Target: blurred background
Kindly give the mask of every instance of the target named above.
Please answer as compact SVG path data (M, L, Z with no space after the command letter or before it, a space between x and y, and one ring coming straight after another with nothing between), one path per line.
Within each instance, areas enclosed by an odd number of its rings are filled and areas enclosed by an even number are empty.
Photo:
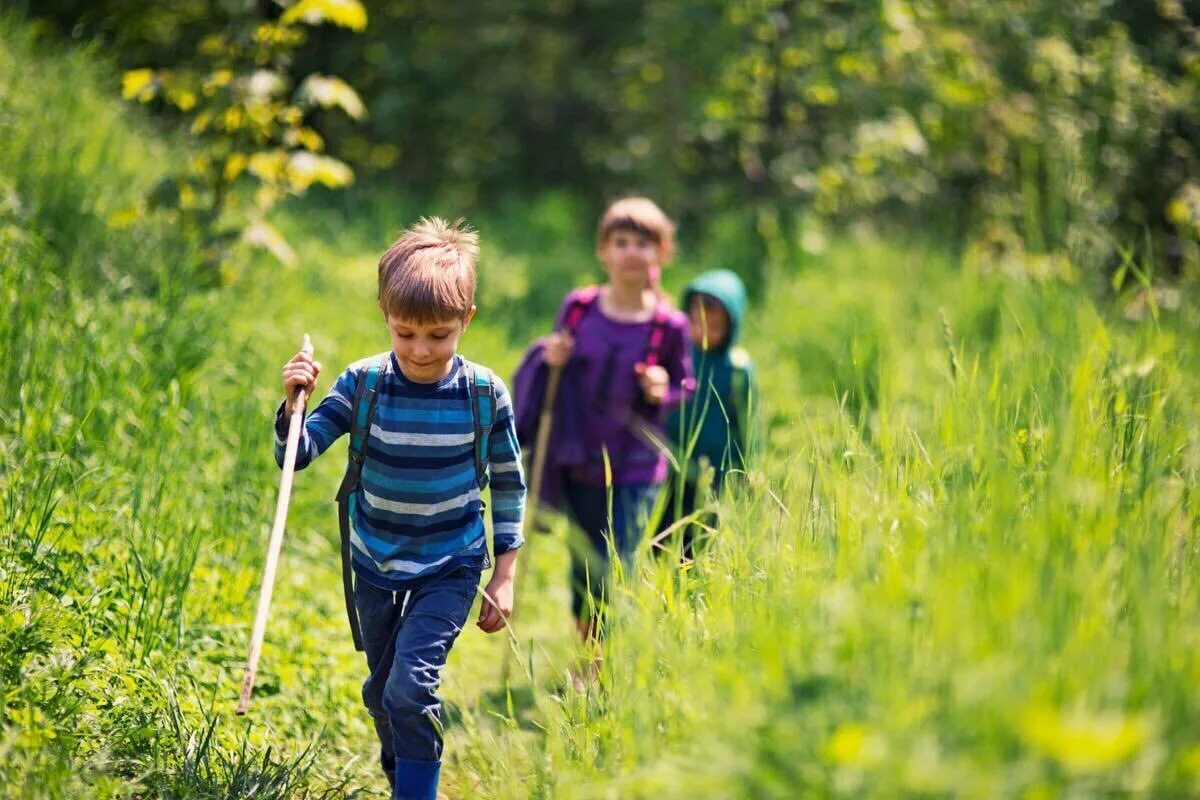
M163 127L208 137L212 159L193 186L203 205L231 155L282 145L331 155L350 166L362 187L383 187L464 209L495 208L559 192L575 213L592 220L609 200L629 191L649 194L679 219L685 241L715 240L723 259L755 285L765 263L801 264L804 250L821 247L818 221L919 231L994 264L1019 262L1105 281L1131 259L1160 276L1177 276L1193 266L1200 219L1200 6L1183 0L1082 0L1075 2L941 0L682 2L595 0L531 2L298 2L194 0L151 5L121 0L16 2L61 40L90 44L136 74L125 95L151 105ZM300 106L304 116L287 118L277 106ZM229 183L255 184L262 176L246 173ZM804 237L802 215L815 231Z

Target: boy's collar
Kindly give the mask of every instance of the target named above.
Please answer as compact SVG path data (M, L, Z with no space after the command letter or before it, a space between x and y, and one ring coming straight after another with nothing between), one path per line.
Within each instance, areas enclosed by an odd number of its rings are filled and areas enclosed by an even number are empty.
M403 383L409 386L425 390L432 390L440 388L448 384L457 378L460 368L462 357L456 352L450 360L450 369L443 377L433 382L423 382L415 380L405 375L401 368L397 357L394 351L389 351L389 357L390 369Z

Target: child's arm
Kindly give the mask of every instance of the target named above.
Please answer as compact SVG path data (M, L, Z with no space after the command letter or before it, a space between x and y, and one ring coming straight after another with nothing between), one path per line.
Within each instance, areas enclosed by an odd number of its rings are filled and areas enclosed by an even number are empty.
M481 604L477 626L487 633L493 633L504 628L513 611L515 589L514 580L518 550L511 550L496 556L493 574L485 591L485 596Z
M490 455L489 462L495 568L485 591L491 602L485 599L481 607L478 626L489 633L502 629L512 612L513 598L513 580L518 549L525 543L522 533L526 492L519 445L517 440L511 398L506 386L499 378L494 378L497 418L489 440Z
M571 333L564 329L567 315L574 303L577 292L572 291L566 296L557 313L553 332L544 338L544 350L543 357L547 365L554 367L561 367L567 364L572 354L574 345L574 339Z
M283 378L285 399L284 413L289 419L293 412L296 395L296 390L302 388L306 390L306 394L310 399L321 369L321 362L314 361L310 352L301 349L283 368ZM305 346L311 348L306 334L305 341Z
M694 393L695 387L691 357L691 346L686 319L679 315L668 328L663 349L661 366L643 368L639 375L646 398L650 403L658 405L663 413L669 413L677 408Z
M545 339L543 358L546 364L552 367L563 367L569 362L574 346L574 339L567 331L557 331L548 335Z
M340 436L348 431L350 426L350 412L357 374L348 369L338 378L330 392L312 412L307 414L301 433L296 463L296 470L302 469L323 452ZM285 400L276 413L274 459L282 467L292 400L297 386L305 386L310 393L314 389L321 365L301 352L284 366Z

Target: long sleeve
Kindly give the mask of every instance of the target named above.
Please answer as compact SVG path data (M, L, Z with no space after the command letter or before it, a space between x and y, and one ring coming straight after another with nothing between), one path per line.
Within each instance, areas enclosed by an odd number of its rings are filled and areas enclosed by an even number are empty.
M497 420L491 431L489 442L489 462L494 554L499 555L522 546L524 542L522 531L526 494L526 488L521 461L521 453L517 438L511 396L503 382L496 376L495 383Z
M350 427L352 403L357 379L355 370L347 369L339 377L330 391L313 411L306 415L301 432L296 463L296 470L304 469L342 435L348 433ZM274 452L276 463L282 467L289 421L285 413L285 404L281 403L275 418L275 443Z

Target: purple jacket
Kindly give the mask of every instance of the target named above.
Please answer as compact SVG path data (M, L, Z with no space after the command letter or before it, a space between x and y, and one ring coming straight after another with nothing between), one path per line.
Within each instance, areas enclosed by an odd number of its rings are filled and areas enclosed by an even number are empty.
M635 371L635 364L645 361L654 322L628 323L611 320L601 310L598 302L591 302L574 329L575 348L561 378L549 443L540 501L561 508L561 479L603 487L606 483L603 453L607 449L614 485L661 484L667 476L667 457L654 441L667 442L662 421L694 388L687 317L675 310L667 311L657 358L671 378L667 401L656 407L645 402ZM548 370L542 358L543 344L539 340L528 349L514 379L514 406L518 438L530 454L534 446ZM567 312L583 293L578 289L567 296L558 314L555 330L562 329Z

